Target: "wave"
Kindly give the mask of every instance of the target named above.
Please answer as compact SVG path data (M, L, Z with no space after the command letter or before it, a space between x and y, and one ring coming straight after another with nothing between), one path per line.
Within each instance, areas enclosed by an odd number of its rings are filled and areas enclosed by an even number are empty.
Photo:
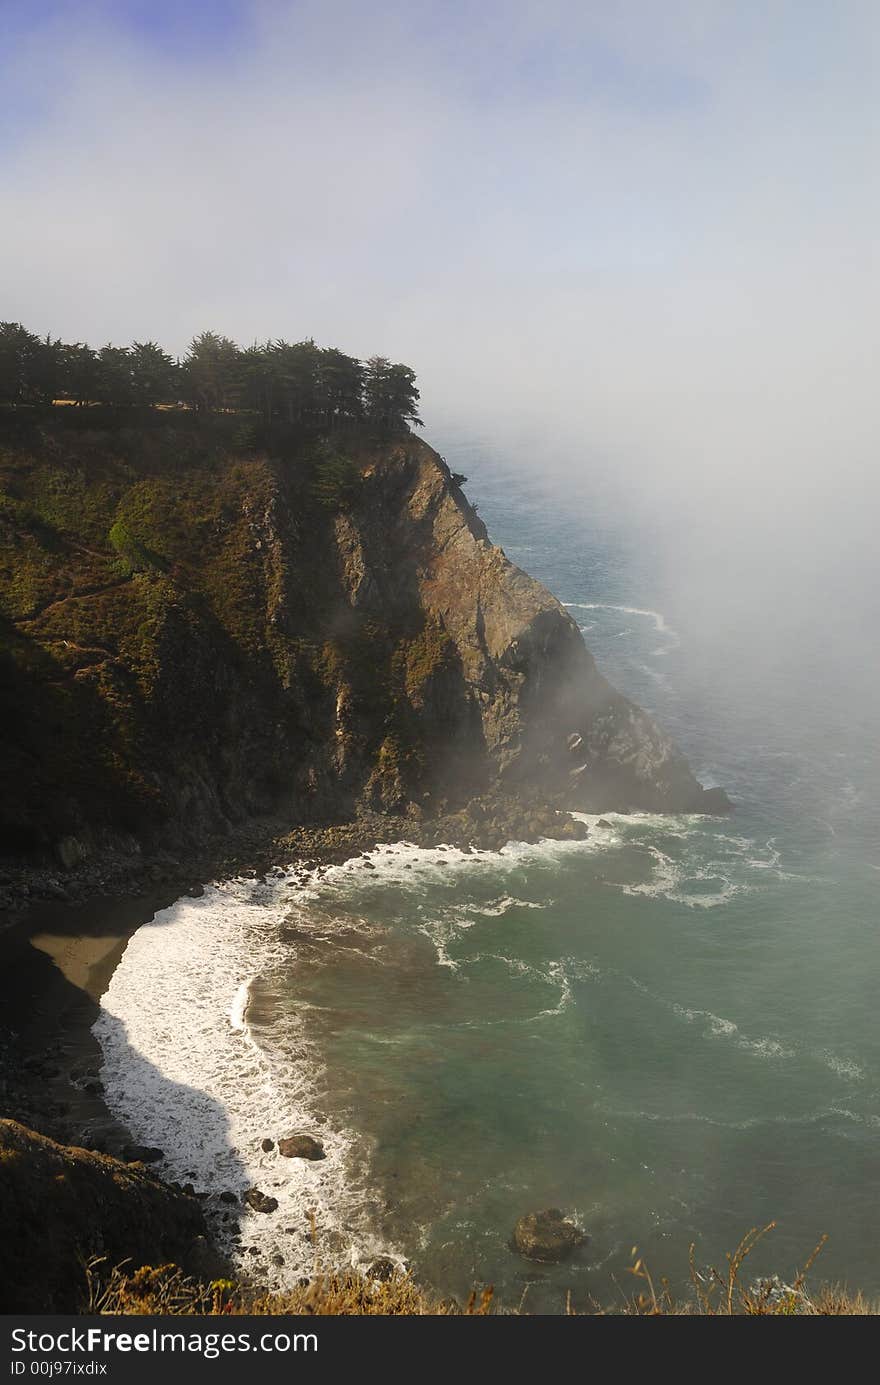
M542 910L551 906L555 902L549 898L539 901L524 900L508 895L504 895L484 905L472 905L466 906L469 911L488 917L495 917L505 915L513 909L520 908L530 910Z
M322 1253L329 1245L338 1263L357 1265L389 1250L378 1241L369 1221L369 1193L357 1177L358 1136L325 1123L315 1095L322 1064L296 1014L284 1013L284 1043L272 1051L255 1040L254 985L280 966L289 975L292 947L279 938L287 878L263 884L239 880L208 888L199 900L187 898L162 911L133 935L106 991L94 1030L103 1054L101 1074L107 1103L138 1141L164 1149L163 1174L209 1195L203 1205L225 1250L246 1270L245 1248L255 1248L261 1281L282 1289L313 1271L315 1250L307 1238L312 1217L317 1225ZM240 1194L255 1186L279 1202L272 1216L245 1209L241 1216L241 1245L232 1237L236 1220L218 1197L221 1192ZM313 1162L279 1156L277 1138L304 1130L319 1133L327 1157ZM272 1152L261 1149L266 1136L277 1142Z
M703 1009L692 1009L673 1002L670 1009L679 1017L690 1023L705 1022L704 1036L708 1038L730 1038L739 1047L761 1057L789 1060L802 1056L821 1064L836 1076L850 1083L863 1081L866 1075L864 1066L854 1058L840 1056L826 1049L816 1050L794 1048L771 1036L753 1039L742 1032L736 1022Z
M667 642L651 652L655 658L664 655L681 646L681 637L667 622L662 613L652 609L606 603L584 602L564 602L565 608L587 610L606 610L623 614L639 616L652 620L656 633L665 637ZM631 632L626 630L619 633L623 635Z
M558 988L556 1003L525 1016L505 1015L495 1019L484 1018L462 1021L460 1028L479 1028L529 1024L537 1020L560 1015L566 1011L574 1001L568 958L555 959L544 964L527 962L523 959L498 952L479 952L456 964L456 969L474 967L487 961L497 963L515 976L524 977L541 985Z
M742 1033L737 1024L733 1021L717 1015L710 1011L690 1008L675 1003L671 1006L673 1013L691 1023L705 1021L707 1027L703 1033L708 1037L720 1037L733 1039L739 1047L761 1057L780 1059L790 1059L795 1057L795 1051L771 1036L753 1039Z

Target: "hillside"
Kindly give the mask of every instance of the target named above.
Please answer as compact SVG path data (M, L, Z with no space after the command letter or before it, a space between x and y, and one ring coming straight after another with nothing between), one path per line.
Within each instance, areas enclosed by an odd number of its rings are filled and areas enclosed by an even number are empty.
M138 419L108 411L59 408L46 414L9 410L0 421L0 653L3 669L0 828L7 853L57 857L69 869L90 852L168 842L181 849L254 814L276 812L295 823L344 821L362 809L408 815L413 820L457 809L486 792L540 793L542 802L600 810L614 807L723 810L727 801L715 791L704 794L679 753L651 720L602 680L573 621L551 594L507 562L435 451L410 434L378 442L362 430L310 441L263 435L241 414L203 418L174 410Z

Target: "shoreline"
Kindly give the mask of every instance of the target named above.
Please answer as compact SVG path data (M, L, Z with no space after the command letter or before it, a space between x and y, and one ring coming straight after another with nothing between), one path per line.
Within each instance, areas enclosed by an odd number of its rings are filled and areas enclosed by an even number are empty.
M241 876L259 879L279 869L311 872L367 854L379 845L404 840L423 846L454 845L466 850L499 848L507 840L536 841L544 837L564 839L587 835L566 810L509 796L488 795L461 810L428 818L366 812L340 823L294 827L280 818L254 818L221 836L208 839L182 862L163 848L141 854L110 850L89 857L67 873L46 861L0 860L0 1113L19 1119L16 1108L38 1117L34 1127L56 1139L55 1129L70 1128L81 1088L68 1080L96 1057L90 1030L99 1010L98 1003L133 932L160 911L186 895L200 896L205 885ZM82 1103L87 1127L95 1118L95 1102ZM46 1082L58 1088L47 1096Z
M128 1162L139 1158L137 1140L106 1104L100 1076L104 1055L92 1028L102 1011L100 1002L134 932L186 895L198 900L209 883L240 878L264 881L274 874L321 875L327 867L364 856L379 845L404 840L420 845L457 844L466 852L500 846L507 839L568 838L587 834L566 812L507 799L486 798L463 812L426 819L367 813L344 824L292 828L275 820L253 820L184 864L159 853L124 859L109 852L70 873L62 899L42 868L20 865L17 878L25 885L16 912L0 916L0 1114L63 1144L107 1154ZM8 861L2 877L7 896L11 879Z
M104 1104L99 1075L101 1052L92 1030L106 988L132 934L171 901L166 890L151 893L104 897L81 903L42 902L28 911L27 915L0 934L0 1088L3 1114L62 1143L119 1155L133 1138Z

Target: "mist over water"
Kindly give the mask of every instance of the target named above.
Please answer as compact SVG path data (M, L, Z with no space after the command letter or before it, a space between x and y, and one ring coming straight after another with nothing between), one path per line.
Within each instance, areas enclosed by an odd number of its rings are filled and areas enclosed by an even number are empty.
M678 1283L692 1238L704 1260L719 1260L747 1228L775 1217L780 1227L749 1263L789 1269L828 1231L821 1270L876 1292L880 1043L875 1020L880 824L880 547L877 543L877 63L880 10L868 4L517 3L232 0L206 29L178 5L70 5L10 3L0 8L0 187L16 213L0 223L6 317L70 341L159 341L177 355L205 328L249 342L307 337L410 363L418 372L427 437L463 473L496 542L568 604L603 672L672 732L703 782L723 784L738 807L733 819L611 817L584 842L472 855L398 848L309 881L233 882L165 912L133 939L105 998L106 1092L140 1139L166 1149L168 1173L206 1188L257 1183L280 1199L278 1222L250 1215L244 1230L265 1279L283 1282L312 1263L302 1229L314 1208L334 1254L360 1262L389 1245L435 1286L464 1296L475 1280L493 1280L505 1302L561 1310L565 1289L605 1299L633 1244ZM518 1214L555 1203L579 1218L593 1238L580 1260L534 1272L506 1247ZM321 1128L329 1157L311 1169L284 1167L259 1142L289 1123Z
M388 1246L437 1289L464 1297L474 1282L493 1282L504 1303L562 1312L566 1290L608 1301L634 1245L677 1285L686 1281L688 1244L696 1240L698 1262L719 1262L749 1227L775 1219L778 1228L749 1264L790 1273L828 1231L820 1272L876 1292L879 1216L872 1193L880 1122L880 1041L875 1020L880 716L852 680L851 651L824 622L809 640L782 633L773 589L751 607L755 658L746 624L706 622L701 592L690 602L664 535L623 512L602 486L561 489L552 478L512 467L487 444L449 436L441 447L507 554L567 602L603 672L674 734L703 781L726 786L738 808L732 819L608 815L584 843L547 843L476 854L393 846L309 880L247 885L201 902L214 951L192 944L192 920L137 934L105 1000L159 1068L178 1053L177 1079L204 1085L231 1110L237 1154L255 1183L280 1197L285 1223L315 1205L332 1253L359 1262ZM586 1251L560 1267L532 1267L508 1249L513 1222L523 1212L556 1204L576 1218L592 1236ZM125 1077L125 1055L109 1084L139 1137L166 1147L174 1172L216 1182L217 1153L169 1150L161 1116ZM259 1138L297 1111L300 1123L323 1134L332 1157L299 1176L259 1153ZM222 1048L209 1059L191 1036L205 1030L205 1006L223 1020ZM148 986L151 946L173 960L175 945L188 950L186 965L168 964L162 986ZM258 1233L266 1264L275 1246L265 1218L251 1217L244 1244ZM304 1251L269 1271L279 1283L303 1267ZM257 1054L264 1069L247 1079Z

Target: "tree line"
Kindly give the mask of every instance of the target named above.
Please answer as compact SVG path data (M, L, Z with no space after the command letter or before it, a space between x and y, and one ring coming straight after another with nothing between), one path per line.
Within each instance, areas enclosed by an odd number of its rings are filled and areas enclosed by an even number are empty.
M80 408L98 404L127 409L152 409L162 406L186 407L200 414L234 411L258 412L268 422L277 420L306 429L329 431L351 424L365 424L383 432L396 432L420 423L415 372L410 367L375 356L363 362L333 347L321 348L311 338L293 343L278 339L244 348L216 332L204 332L194 338L184 359L175 359L153 341L135 342L125 348L109 344L96 350L84 343L37 337L18 323L2 322L0 326L0 402L9 405L50 405L61 400Z

